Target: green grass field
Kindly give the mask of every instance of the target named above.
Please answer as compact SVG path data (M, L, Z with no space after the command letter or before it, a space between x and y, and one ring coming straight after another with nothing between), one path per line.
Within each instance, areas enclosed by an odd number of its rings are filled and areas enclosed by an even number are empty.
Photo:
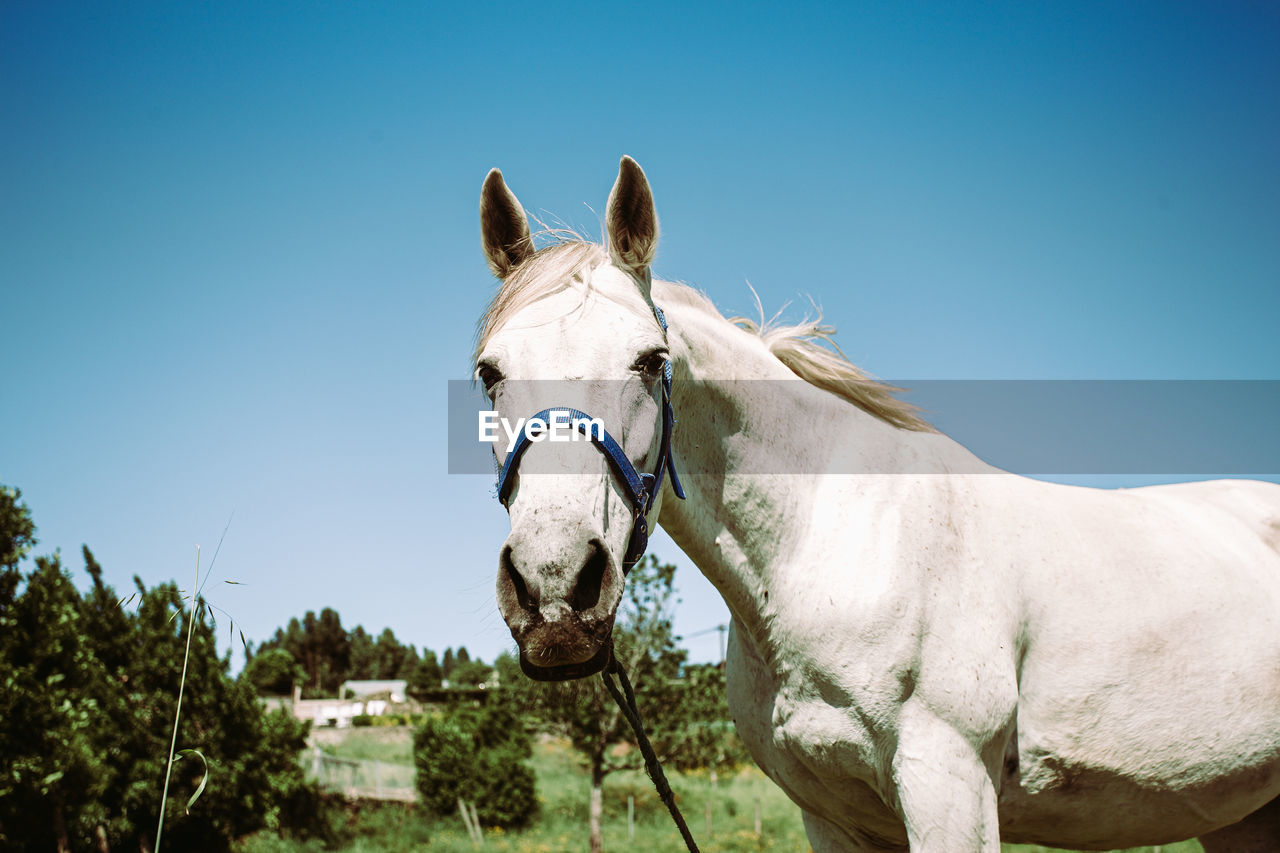
M809 851L798 808L754 766L720 778L714 786L706 773L670 775L672 787L700 848L707 853L745 851ZM568 745L554 740L536 743L532 764L537 774L541 813L535 824L522 832L487 831L484 850L517 853L552 853L587 849L588 774ZM436 819L411 806L391 804L353 809L346 818L350 842L336 849L345 853L406 852L426 849L461 853L475 851L459 816ZM605 849L683 852L684 844L643 771L614 773L605 782ZM411 731L407 729L373 728L321 733L323 750L339 757L411 765ZM262 832L241 843L239 853L299 853L326 850L319 842L288 841ZM1201 853L1197 842L1159 847L1159 853ZM635 797L635 840L627 838L627 796ZM1053 849L1027 845L1004 845L1004 853L1036 853ZM760 810L762 833L753 831L757 802ZM709 806L710 832L706 829Z

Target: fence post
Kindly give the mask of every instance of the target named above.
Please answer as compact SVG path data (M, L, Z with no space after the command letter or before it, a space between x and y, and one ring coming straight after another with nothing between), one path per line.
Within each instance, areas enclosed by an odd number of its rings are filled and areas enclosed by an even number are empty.
M482 828L479 822L476 805L473 801L470 805L472 823L475 828L477 842L483 847L485 840Z
M318 744L313 747L313 776L318 784L324 785L320 778L321 766L321 751Z
M468 809L466 803L460 796L457 801L460 814L462 817L472 844L477 847L482 843L478 835L477 828L473 823L472 813Z
M756 836L760 836L762 833L761 804L759 797L756 797L754 801L754 829Z
M474 847L479 845L476 836L476 829L472 821L470 812L465 801L459 798L459 808L464 818L464 822L467 828L468 834Z
M635 806L634 796L628 796L628 812L627 816L628 840L633 842L635 837L634 814L634 804Z

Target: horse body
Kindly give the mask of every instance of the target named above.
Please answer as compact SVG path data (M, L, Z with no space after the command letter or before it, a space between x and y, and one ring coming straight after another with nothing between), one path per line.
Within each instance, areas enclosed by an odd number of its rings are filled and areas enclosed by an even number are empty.
M643 248L626 191L644 176L626 159L608 209L612 249L575 272L580 287L552 287L482 339L478 362L509 375L609 378L623 381L585 401L628 430L623 443L634 460L655 458L653 391L624 366L656 343L648 306L660 303L670 321L666 355L674 365L675 456L684 469L685 501L663 487L653 514L722 594L733 616L728 658L729 702L740 733L757 763L801 806L814 850L997 851L1000 839L1096 849L1174 841L1237 824L1259 850L1280 847L1280 821L1271 829L1280 795L1280 485L1231 481L1110 491L1055 485L999 472L937 432L905 429L798 376L765 339L736 327L685 286L649 280ZM569 449L542 457L551 475L522 477L526 500L512 503L512 528L499 573L499 601L528 660L547 667L591 659L621 583L615 557L629 530L616 482L596 453ZM485 234L492 267L517 270L532 252L505 252L521 229L511 223ZM535 410L552 402L487 381L495 402ZM595 577L579 622L572 604ZM509 202L486 182L490 211ZM869 474L844 474L850 459Z
M754 757L826 831L856 846L900 846L908 840L895 793L914 760L930 766L951 748L982 795L969 806L975 827L999 823L1006 839L1100 848L1183 839L1237 821L1280 793L1280 555L1276 549L1280 486L1232 481L1110 491L1055 485L997 472L942 435L896 430L795 378L795 399L767 406L722 400L725 376L769 376L770 353L726 324L671 307L678 363L698 366L676 382L681 424L675 449L682 459L706 457L703 448L749 444L757 454L838 453L838 441L881 455L871 476L768 476L736 473L770 469L747 450L722 455L723 478L687 477L690 500L665 504L661 523L722 592L735 617L729 662L731 708ZM902 743L903 716L924 718L923 744ZM934 806L945 813L961 806L949 785ZM894 474L895 467L935 470L936 474ZM967 849L963 836L950 838L948 849ZM795 463L795 470L818 470L820 462Z

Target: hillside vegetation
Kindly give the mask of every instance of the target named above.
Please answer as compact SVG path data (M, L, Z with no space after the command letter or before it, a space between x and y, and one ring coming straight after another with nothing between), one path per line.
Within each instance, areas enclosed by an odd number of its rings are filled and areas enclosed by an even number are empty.
M743 851L809 851L798 808L754 766L748 766L712 783L707 772L670 773L671 783L701 850L710 853ZM587 849L587 794L590 783L589 769L569 743L563 739L541 738L535 746L531 764L537 776L542 819L526 830L516 833L489 830L484 850L518 853L555 853ZM458 815L434 819L418 807L365 806L347 813L345 830L354 836L335 849L343 853L410 852L422 848L449 853L475 850ZM618 771L605 782L604 840L606 849L682 853L686 848L643 771ZM323 730L316 732L323 750L341 758L412 764L412 731L406 728ZM289 842L265 832L244 842L240 853L314 853L326 849L317 842ZM1201 853L1201 846L1194 841L1160 847L1158 853ZM635 841L627 840L627 797L635 797ZM1054 848L1006 844L1003 853L1053 853ZM760 803L762 833L754 832L755 804ZM711 803L712 832L706 832L706 804ZM1155 848L1143 847L1125 853L1155 853Z

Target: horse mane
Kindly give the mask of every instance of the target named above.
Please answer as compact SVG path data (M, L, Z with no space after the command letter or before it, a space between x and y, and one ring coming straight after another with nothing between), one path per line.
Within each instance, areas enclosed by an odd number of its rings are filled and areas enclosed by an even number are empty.
M821 311L817 316L792 325L777 323L777 317L766 319L757 295L756 302L760 317L759 322L743 317L724 318L708 297L688 285L663 282L672 286L667 296L693 307L701 308L759 338L771 354L801 379L841 398L874 416L898 428L924 432L936 432L934 428L921 417L917 406L896 397L903 389L879 381L849 361L834 340L835 328L822 323Z
M850 362L834 341L835 328L822 324L822 315L791 325L776 323L777 317L766 321L761 306L759 323L744 317L724 318L708 297L686 284L663 281L666 296L707 311L760 338L770 353L801 379L848 402L897 428L933 433L934 428L919 416L917 407L894 396L903 390L879 381ZM609 259L605 247L563 229L550 229L537 236L553 239L516 267L504 281L477 326L477 341L473 361L477 359L491 335L516 313L537 299L576 283L586 288L589 272Z
M895 396L904 389L881 382L850 362L833 339L835 327L821 324L821 316L790 325L763 320L758 323L745 317L729 318L730 322L759 337L773 355L800 378L847 401L898 428L924 432L935 432L934 428L919 415L918 407Z

